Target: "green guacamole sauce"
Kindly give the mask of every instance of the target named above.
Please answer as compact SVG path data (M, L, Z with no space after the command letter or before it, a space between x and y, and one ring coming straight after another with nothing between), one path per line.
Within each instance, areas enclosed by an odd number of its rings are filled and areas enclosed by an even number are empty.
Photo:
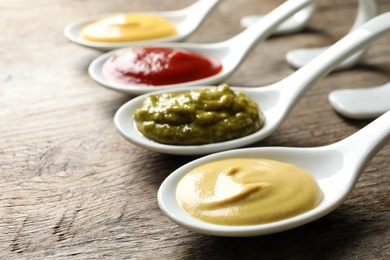
M256 103L242 93L231 90L228 85L224 84L218 86L199 90L194 90L183 93L175 93L155 95L150 95L144 102L141 108L137 109L134 117L138 129L143 135L149 139L160 143L176 145L191 145L206 144L220 142L238 138L251 134L261 128L264 124L264 117Z

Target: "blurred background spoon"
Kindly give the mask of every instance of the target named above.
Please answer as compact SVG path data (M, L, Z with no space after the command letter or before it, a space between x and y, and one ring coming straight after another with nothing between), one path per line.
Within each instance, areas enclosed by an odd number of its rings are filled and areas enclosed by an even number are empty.
M343 89L332 91L329 95L329 101L334 109L339 113L344 116L353 119L370 119L375 118L381 115L390 109L390 82L389 82L381 86L368 88L352 89Z
M64 30L66 38L75 43L83 46L106 51L112 50L129 46L134 46L147 45L166 42L175 42L182 41L194 32L211 11L221 0L200 0L189 6L181 10L171 11L165 11L156 12L158 11L140 12L156 15L165 18L173 24L178 32L178 34L172 36L143 41L121 42L94 42L83 39L80 35L81 30L87 25L100 19L108 17L116 14L103 14L95 16L87 17L77 20L67 25Z
M303 66L311 60L329 47L328 45L324 47L314 48L305 48L292 50L288 51L286 55L286 59L290 66L297 69ZM374 17L378 14L378 6L375 0L358 0L358 9L356 17L352 27L348 33L352 32L364 23ZM355 65L361 60L365 53L366 49L363 49L353 55L341 63L335 70L347 69Z

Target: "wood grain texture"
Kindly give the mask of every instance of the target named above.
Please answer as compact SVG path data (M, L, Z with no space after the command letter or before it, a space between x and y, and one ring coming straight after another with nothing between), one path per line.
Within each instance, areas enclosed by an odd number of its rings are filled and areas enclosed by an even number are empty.
M182 229L169 221L158 208L156 194L160 184L173 170L195 158L165 155L148 151L126 142L116 131L112 122L115 111L132 97L105 89L91 80L87 73L88 65L100 52L75 45L64 38L63 29L67 23L84 16L115 11L172 10L184 7L194 2L189 0L178 1L92 0L0 0L0 211L0 258L5 259L157 259L229 259L233 258L254 259L388 259L390 255L390 145L385 146L367 166L348 200L334 212L310 224L285 232L268 236L247 238L228 238L199 235ZM380 85L390 80L390 38L386 37L374 43L361 63L352 70L333 73L321 81L305 95L276 133L253 146L297 146L308 147L324 145L343 139L366 125L369 121L348 120L335 113L327 101L327 95L331 90L353 87L357 88ZM323 46L335 42L349 30L356 13L357 0L322 0L318 9L303 32L292 35L274 37L259 45L227 83L237 86L263 86L277 81L294 72L285 62L284 55L287 50L308 46ZM241 16L266 13L284 1L251 0L224 0L188 41L196 42L218 42L233 36L242 30L239 23ZM381 13L390 11L390 0L378 0Z

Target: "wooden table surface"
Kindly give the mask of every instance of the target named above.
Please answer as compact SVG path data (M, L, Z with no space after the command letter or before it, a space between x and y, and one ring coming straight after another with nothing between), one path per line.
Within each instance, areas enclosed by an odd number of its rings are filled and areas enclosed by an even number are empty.
M192 4L194 0L151 0L145 1L105 0L0 0L0 178L0 258L5 259L48 259L91 258L140 259L224 259L230 258L257 259L385 259L390 257L390 145L386 145L368 164L349 198L332 213L314 222L289 231L271 235L246 238L230 238L206 236L184 230L168 220L158 208L156 196L160 184L172 171L195 158L161 154L140 148L126 141L114 128L113 117L117 109L133 97L106 89L90 79L87 72L88 64L102 52L74 45L63 36L63 29L68 23L85 16L116 11L173 10ZM329 144L345 138L368 124L371 120L351 120L338 115L329 104L327 98L330 91L345 88L360 88L380 85L390 81L390 39L388 35L372 45L362 62L353 69L333 73L314 86L297 105L288 118L272 136L251 146L287 146L310 147ZM284 54L294 48L323 46L335 42L350 30L357 8L357 0L323 0L304 31L292 35L273 37L256 47L239 69L226 83L237 86L263 86L281 80L295 71L287 65ZM197 31L187 40L193 42L215 42L225 40L243 30L239 23L241 16L266 13L284 1L250 0L223 0ZM378 0L381 13L390 11L390 0Z

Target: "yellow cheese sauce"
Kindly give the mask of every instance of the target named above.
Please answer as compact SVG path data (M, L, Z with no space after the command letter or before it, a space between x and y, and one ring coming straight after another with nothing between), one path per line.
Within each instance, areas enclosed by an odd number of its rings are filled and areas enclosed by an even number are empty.
M213 162L197 167L184 176L180 181L176 190L176 198L181 208L191 216L209 223L224 225L253 225L273 222L289 218L306 212L316 207L322 200L323 194L314 178L308 173L294 165L266 159L256 159L236 158Z
M172 23L166 19L156 15L136 13L125 13L101 19L84 27L81 31L81 37L88 41L101 42L126 42L147 40L171 36L177 34L176 29Z

